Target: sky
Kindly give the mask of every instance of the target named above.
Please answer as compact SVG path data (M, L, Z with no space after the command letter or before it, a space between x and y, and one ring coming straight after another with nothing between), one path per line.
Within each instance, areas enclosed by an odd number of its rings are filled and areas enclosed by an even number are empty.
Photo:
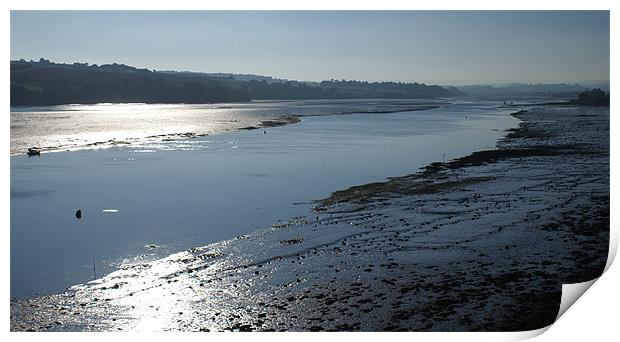
M590 80L610 80L609 11L479 11L430 11L314 11L310 12L232 11L11 11L11 59L37 60L41 58L63 63L83 62L98 64L118 63L158 70L246 73L307 81L338 79L378 81L421 82L436 84L508 83L513 82L535 83L574 82Z

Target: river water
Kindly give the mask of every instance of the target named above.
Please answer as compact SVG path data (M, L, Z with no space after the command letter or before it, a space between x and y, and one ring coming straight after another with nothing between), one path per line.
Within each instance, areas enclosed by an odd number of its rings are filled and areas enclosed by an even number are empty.
M312 202L328 196L333 191L414 172L428 163L456 158L477 150L493 148L506 129L517 125L517 120L509 115L514 109L501 108L500 103L477 101L416 101L356 100L352 101L286 101L215 105L79 105L38 108L13 108L11 117L11 297L20 298L61 291L72 285L86 282L127 264L152 260L189 248L227 239L298 216L311 214ZM285 126L252 130L238 130L282 115L300 115L301 122ZM210 135L186 139L162 140L147 137L188 132ZM28 157L20 153L32 146L44 147L55 153L42 153L40 157ZM74 217L77 209L82 211L81 220ZM114 144L121 139L131 144Z

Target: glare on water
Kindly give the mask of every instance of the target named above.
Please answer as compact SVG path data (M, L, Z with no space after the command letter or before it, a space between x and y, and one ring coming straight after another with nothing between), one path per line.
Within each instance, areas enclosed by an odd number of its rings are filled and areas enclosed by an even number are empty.
M232 107L223 105L145 104L97 104L93 105L67 105L47 107L31 107L11 108L11 154L23 152L32 147L38 147L48 150L72 150L86 147L96 148L129 143L146 138L172 138L176 135L187 133L206 134L245 127L259 122L261 118L254 110L251 114L242 106Z

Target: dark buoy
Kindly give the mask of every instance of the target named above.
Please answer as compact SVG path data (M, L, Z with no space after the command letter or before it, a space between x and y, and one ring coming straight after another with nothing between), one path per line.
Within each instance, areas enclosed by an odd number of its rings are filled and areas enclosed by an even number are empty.
M81 219L82 216L81 209L78 209L75 214L75 216L77 219Z
M40 156L40 150L36 148L28 148L28 152L27 153L28 157L36 156Z

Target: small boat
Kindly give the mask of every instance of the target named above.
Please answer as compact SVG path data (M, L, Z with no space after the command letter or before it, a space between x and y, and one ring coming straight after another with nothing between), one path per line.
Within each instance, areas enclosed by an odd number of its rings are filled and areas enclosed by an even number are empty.
M36 148L29 148L27 154L29 157L32 156L40 156L40 150Z

